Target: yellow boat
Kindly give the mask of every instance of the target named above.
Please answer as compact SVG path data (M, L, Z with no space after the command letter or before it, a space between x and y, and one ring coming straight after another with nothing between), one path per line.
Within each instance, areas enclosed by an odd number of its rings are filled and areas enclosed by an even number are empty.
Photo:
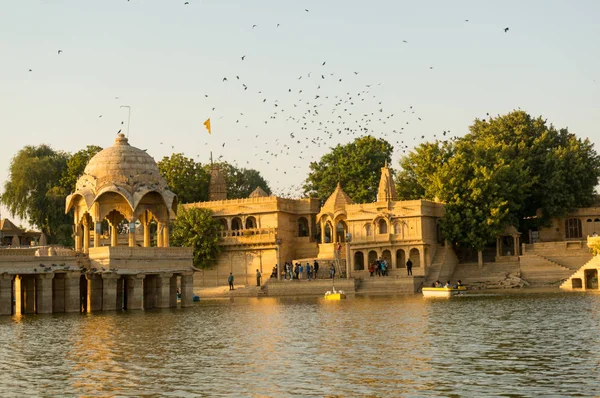
M459 287L454 287L450 288L442 287L434 288L436 287L423 287L422 292L424 297L449 297L460 294L463 294L467 289L464 285Z
M324 298L327 300L337 300L346 299L346 297L345 293L342 292L344 291L336 291L334 288L333 292L328 291L327 293L326 291Z

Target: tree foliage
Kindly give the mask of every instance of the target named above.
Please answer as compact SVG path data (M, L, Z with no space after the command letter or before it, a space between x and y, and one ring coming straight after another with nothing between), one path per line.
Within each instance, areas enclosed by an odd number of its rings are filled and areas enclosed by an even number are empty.
M338 182L342 185L345 192L357 203L375 202L376 200L381 171L386 162L390 163L393 150L393 146L383 139L378 139L371 136L363 136L346 145L338 145L327 154L323 155L319 161L310 163L310 171L304 183L303 189L308 196L319 198L323 203L335 189Z
M88 145L86 148L79 151L70 156L67 161L67 166L60 180L59 185L67 195L71 193L75 190L77 179L83 174L84 170L91 158L104 149L103 148L95 145Z
M267 182L257 170L253 169L239 168L227 162L220 162L215 164L215 167L219 167L224 176L227 187L227 199L233 199L248 198L251 193L258 187L261 187L268 195L272 192ZM209 174L210 172L212 165L208 164L204 167Z
M178 195L178 199L180 203L191 203L208 200L208 191L209 175L200 163L196 163L193 159L185 157L182 153L175 153L168 157L164 157L158 163L158 167L162 176L166 179L169 189Z
M212 217L212 211L208 209L194 208L187 209L180 205L178 212L178 216L173 222L171 232L171 239L170 241L173 246L188 247L193 247L194 266L201 268L206 268L211 266L216 259L219 252L218 239L218 232L220 229L220 225L218 221Z
M67 169L68 153L57 151L46 145L27 146L22 149L13 157L9 169L9 176L4 186L4 191L0 198L1 202L7 207L11 214L27 220L46 234L51 242L57 240L60 226L69 222L64 213L64 198L58 198L51 193L53 188L59 185L63 174Z
M400 161L401 170L397 175L397 190L402 199L437 198L446 203L442 229L448 239L459 245L480 250L508 225L523 229L546 225L551 218L565 215L570 210L591 204L600 173L600 158L587 138L583 141L565 129L556 129L540 117L534 118L523 111L518 110L489 120L475 120L468 134L454 141L427 143L421 145Z

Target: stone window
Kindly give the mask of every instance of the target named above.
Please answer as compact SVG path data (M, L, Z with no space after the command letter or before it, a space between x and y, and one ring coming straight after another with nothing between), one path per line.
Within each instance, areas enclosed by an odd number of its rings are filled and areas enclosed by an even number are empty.
M245 227L245 229L256 229L257 227L257 223L255 217L251 216L250 216L246 218Z
M380 219L378 223L379 234L386 234L388 231L387 224L385 220L384 219Z
M366 224L364 228L365 228L365 234L367 237L372 236L372 231L371 226L370 224Z
M305 237L309 236L309 232L308 221L305 217L300 217L298 220L298 236L301 237Z
M582 236L582 229L581 220L576 218L571 218L566 220L565 221L565 226L566 238L581 238Z

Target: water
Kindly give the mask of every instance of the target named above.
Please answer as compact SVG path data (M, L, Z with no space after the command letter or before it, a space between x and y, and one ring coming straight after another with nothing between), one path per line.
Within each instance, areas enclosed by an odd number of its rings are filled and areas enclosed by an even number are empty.
M223 396L246 397L326 396L330 397L461 396L600 396L600 295L554 293L550 294L511 294L427 300L419 296L401 297L359 297L337 302L326 302L320 299L276 299L270 298L203 301L190 309L127 313L65 314L0 318L0 396Z

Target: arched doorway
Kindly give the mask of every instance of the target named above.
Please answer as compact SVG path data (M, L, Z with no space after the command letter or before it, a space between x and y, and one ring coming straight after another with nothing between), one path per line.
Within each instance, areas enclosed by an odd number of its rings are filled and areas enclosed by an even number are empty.
M388 228L386 220L382 219L380 219L378 223L378 233L381 234L387 234L388 232Z
M227 220L222 218L221 217L218 221L220 225L219 226L222 231L226 231L228 229Z
M239 235L239 232L242 228L242 222L240 218L238 217L234 217L231 222L231 230L235 232L234 233L235 235Z
M384 250L382 253L382 259L386 261L389 267L391 264L391 254L390 250Z
M298 237L308 237L309 235L309 231L308 220L304 217L300 217L297 222L298 224Z
M409 257L412 263L412 266L413 268L422 266L421 265L420 262L420 254L418 249L415 248L411 249L409 253Z
M405 268L406 260L405 253L403 249L398 249L396 252L396 267L399 268Z
M245 227L245 229L256 229L257 227L257 222L255 217L254 216L250 216L246 218Z
M375 262L378 258L377 252L373 250L370 250L368 256L368 263L371 264Z
M336 226L336 232L337 242L341 242L344 243L346 238L347 224L343 221L339 221Z
M331 223L329 222L327 222L325 226L325 243L331 243L332 241L332 230Z
M362 251L356 251L354 255L354 270L357 271L363 270L365 269L364 264L364 255Z

